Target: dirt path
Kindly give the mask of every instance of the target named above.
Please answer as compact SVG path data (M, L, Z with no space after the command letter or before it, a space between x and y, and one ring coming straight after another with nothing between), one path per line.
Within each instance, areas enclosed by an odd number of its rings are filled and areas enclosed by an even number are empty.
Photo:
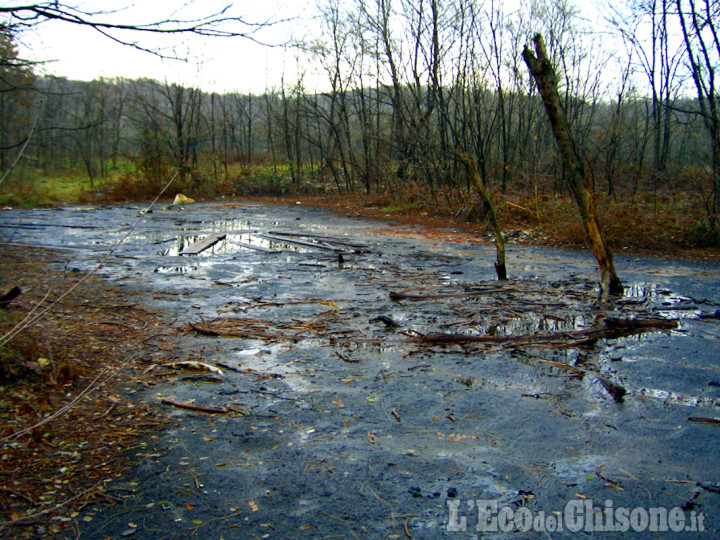
M720 389L717 312L720 301L718 265L619 256L617 263L628 289L612 306L596 306L595 267L588 254L511 245L507 262L513 279L502 285L493 280L493 249L485 243L453 243L452 230L433 233L421 228L396 228L301 206L207 205L153 212L104 269L107 279L169 330L143 343L142 382L129 388L135 409L157 411L167 420L126 454L134 469L103 485L108 498L92 498L70 522L84 538L221 538L464 538L478 535L478 505L491 504L521 517L539 518L535 528L565 526L551 537L570 536L577 521L595 514L581 509L629 508L639 516L650 508L679 509L687 528L702 526L716 535L718 520L717 407ZM16 224L14 243L64 248L71 267L85 272L134 220L140 207L4 213L5 224ZM580 333L627 320L676 321L677 326L579 342ZM440 334L508 337L446 344L421 338ZM213 234L224 237L198 255L180 255L183 250ZM617 401L602 380L621 386L626 394ZM690 534L684 530L662 532L663 538ZM539 529L524 536L545 536Z

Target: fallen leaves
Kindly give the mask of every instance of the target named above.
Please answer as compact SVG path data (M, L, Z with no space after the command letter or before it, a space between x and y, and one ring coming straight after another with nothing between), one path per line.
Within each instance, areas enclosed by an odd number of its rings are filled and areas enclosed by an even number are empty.
M60 535L78 515L78 510L92 500L113 504L122 500L106 492L105 484L129 467L129 462L118 458L124 449L133 446L138 436L160 423L150 408L133 405L123 394L140 379L128 374L122 380L112 377L99 384L94 379L104 367L109 374L129 360L128 367L137 367L142 361L136 353L144 347L144 340L162 327L153 314L134 305L126 290L121 291L91 278L75 291L72 298L60 303L41 321L9 345L17 356L33 368L17 374L12 382L3 381L0 409L0 472L5 488L0 490L1 520L17 526L28 524L43 525L49 535ZM22 284L27 303L11 307L14 315L22 317L25 309L42 299L42 295L50 288L67 288L76 277L56 272L51 266L53 253L18 250L5 246L2 278ZM5 330L12 321L10 317L0 322L0 330ZM122 319L122 324L105 324L109 318ZM13 528L18 535L30 533L29 529Z
M446 440L454 442L464 442L470 440L476 440L481 439L479 435L472 434L452 433L445 434L439 432L437 435L440 440ZM496 444L496 441L492 439L491 444Z
M213 414L227 414L231 412L239 412L226 407L216 407L195 405L195 404L188 402L179 402L164 398L160 401L164 404L185 409Z

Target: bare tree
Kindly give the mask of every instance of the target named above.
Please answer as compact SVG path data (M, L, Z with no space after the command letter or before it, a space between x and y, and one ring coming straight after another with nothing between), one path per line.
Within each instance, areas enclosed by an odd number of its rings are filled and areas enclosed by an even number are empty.
M535 54L526 46L523 52L523 58L536 81L548 115L566 171L570 176L572 184L572 191L584 225L586 234L590 241L601 271L601 294L604 299L610 294L623 293L623 286L615 270L611 252L604 239L596 212L584 162L572 136L565 112L561 103L557 87L557 78L553 67L548 57L542 36L538 34L533 38Z
M167 142L175 159L177 167L180 172L180 181L184 180L191 168L197 166L197 153L200 136L200 128L202 101L202 91L197 88L185 88L184 86L166 83L160 89L161 94L165 101L166 106L160 112L168 121L169 135Z
M362 24L368 28L370 32L376 35L378 39L378 46L375 53L379 61L378 68L385 67L389 73L392 89L390 96L392 111L392 133L389 141L392 146L392 156L400 163L396 175L402 179L406 173L409 151L406 139L405 110L403 84L397 58L398 54L397 45L393 37L391 20L392 14L391 0L359 0L359 9L363 19ZM378 74L378 80L382 80L382 76ZM374 5L367 4L374 1Z
M712 163L714 194L711 219L714 230L718 227L717 213L720 209L720 89L716 80L718 65L720 65L720 38L718 33L717 22L720 15L720 5L717 0L688 0L686 5L683 0L675 0L678 16L681 24L686 56L697 93L699 109L710 141Z
M9 28L0 25L0 170L5 170L8 164L8 150L11 155L17 154L17 149L21 148L26 142L33 124L30 118L32 113L33 97L32 90L35 80L30 64L20 59L16 48L14 32Z
M322 156L325 168L330 171L338 188L343 184L348 191L352 189L355 172L353 165L356 161L353 154L350 127L349 87L353 80L355 74L357 55L356 42L357 34L353 34L352 21L343 13L339 0L330 0L322 11L322 15L326 36L323 42L316 45L314 54L327 73L330 87L322 100L313 100L311 104L316 119L321 123L324 134L324 142L317 141ZM366 167L362 174L366 190L370 191L370 179ZM324 105L329 102L329 107Z
M628 48L639 61L640 68L646 79L651 101L649 115L651 121L654 174L660 173L667 169L672 140L672 120L675 97L680 81L677 71L680 66L682 49L673 43L670 22L672 0L630 0L623 6L616 3L608 3L610 24L620 35Z

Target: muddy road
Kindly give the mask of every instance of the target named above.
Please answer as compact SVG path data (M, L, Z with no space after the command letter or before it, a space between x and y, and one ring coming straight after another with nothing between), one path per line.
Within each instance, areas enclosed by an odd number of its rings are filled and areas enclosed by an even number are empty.
M383 538L568 537L604 531L614 537L717 537L720 533L720 410L720 265L616 255L616 266L627 290L610 305L597 306L596 266L590 254L508 245L508 283L494 281L494 246L456 234L363 221L305 207L209 203L151 211L105 263L101 273L118 286L143 291L147 308L159 310L175 329L175 365L151 365L152 385L139 387L128 372L128 392L139 405L149 402L171 418L166 429L127 452L139 463L132 475L114 480L108 488L123 504L87 507L77 519L81 538ZM90 271L130 228L143 207L129 206L2 211L2 235L10 243L64 250L70 271ZM144 354L152 357L154 345L151 339Z

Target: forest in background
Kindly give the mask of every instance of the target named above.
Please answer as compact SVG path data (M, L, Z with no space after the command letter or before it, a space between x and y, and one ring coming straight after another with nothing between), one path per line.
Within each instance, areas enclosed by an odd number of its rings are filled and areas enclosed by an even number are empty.
M309 58L308 75L258 94L216 93L156 80L101 79L85 82L35 75L35 67L17 56L15 27L0 27L0 171L8 174L0 188L2 204L39 202L38 190L46 183L83 179L78 201L151 199L177 171L176 189L199 199L254 195L362 193L365 200L401 212L419 211L481 221L483 212L459 155L465 151L475 158L481 178L500 208L501 222L544 228L551 234L567 234L567 215L576 215L566 196L566 177L543 106L521 54L534 33L541 32L560 80L562 101L612 242L621 246L653 248L718 246L717 212L720 205L720 109L715 80L720 59L720 44L715 26L720 10L717 0L627 0L610 4L591 3L603 17L588 15L587 4L565 0L533 0L516 9L503 8L503 2L468 0L323 0L316 38L297 44L298 55ZM311 74L325 78L322 91L309 82ZM580 225L573 233L579 244L583 241Z

